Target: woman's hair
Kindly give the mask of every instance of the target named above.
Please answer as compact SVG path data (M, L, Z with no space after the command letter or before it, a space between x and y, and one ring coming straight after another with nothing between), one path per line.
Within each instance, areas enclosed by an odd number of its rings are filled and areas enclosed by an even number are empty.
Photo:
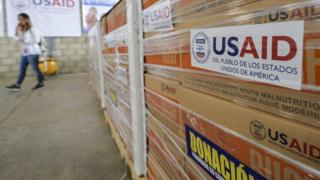
M27 22L25 26L23 26L23 31L28 31L32 26L31 20L29 15L25 13L20 13L19 15L18 13L18 18L22 18L26 20L27 20Z
M97 14L97 8L92 6L92 7L89 8L89 12L91 12Z
M24 13L20 13L19 15L18 13L18 17L21 17L25 19L30 20L30 18L28 14Z

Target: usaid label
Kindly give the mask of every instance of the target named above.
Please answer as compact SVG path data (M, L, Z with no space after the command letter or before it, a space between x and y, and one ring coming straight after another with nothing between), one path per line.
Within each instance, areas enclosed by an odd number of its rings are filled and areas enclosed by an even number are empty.
M269 143L273 145L278 146L294 154L304 158L317 164L320 165L320 147L316 144L307 142L302 139L299 139L298 136L294 137L291 136L285 132L282 131L278 129L266 127L260 121L254 120L250 123L250 127L249 127L251 135L257 140L260 141L265 141L265 140Z
M144 32L148 32L164 30L168 30L173 28L172 21L171 9L170 0L163 0L153 5L145 10L144 10L143 14Z
M7 12L11 12L6 15L7 20L7 24L8 34L12 38L15 34L15 30L17 23L17 15L22 12L27 13L31 18L32 23L40 32L42 36L49 37L76 37L81 36L81 32L80 9L80 0L7 0L5 1Z
M269 24L253 25L227 27L219 28L191 30L191 52L192 66L248 79L294 89L300 90L302 82L303 39L304 33L304 21L294 21L290 22L274 23Z

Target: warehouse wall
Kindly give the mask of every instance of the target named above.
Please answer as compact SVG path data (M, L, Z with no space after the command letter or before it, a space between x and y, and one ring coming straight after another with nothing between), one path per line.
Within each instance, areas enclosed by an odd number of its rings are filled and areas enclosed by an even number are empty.
M56 46L54 53L55 57L58 59L60 66L60 73L66 74L71 73L75 73L84 72L85 70L85 65L87 61L87 44L86 37L82 37L80 38L56 38L55 41L55 48Z
M55 50L53 54L58 61L60 72L60 74L65 74L85 72L85 66L87 62L87 41L85 36L81 37L71 38L55 38L55 44L54 42ZM19 45L11 38L5 37L0 37L0 78L13 77L17 76L18 72L19 65L20 49ZM29 76L33 74L30 67L27 75Z
M85 66L87 58L87 45L85 37L81 37L77 38L55 38L55 47L54 55L58 61L60 72L61 74L78 73L85 71ZM11 38L0 38L0 78L9 77L13 77L17 75L19 66L20 48L18 44ZM26 75L32 75L31 67Z

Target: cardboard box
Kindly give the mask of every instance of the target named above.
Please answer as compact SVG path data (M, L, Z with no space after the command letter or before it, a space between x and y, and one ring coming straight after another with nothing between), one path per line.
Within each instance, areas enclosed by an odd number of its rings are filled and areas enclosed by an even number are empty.
M298 179L318 179L320 176L316 173L306 169L298 163L290 158L283 156L282 150L278 153L273 150L275 145L270 148L260 145L260 141L255 142L237 132L227 129L221 125L208 119L203 118L197 114L192 112L187 109L181 109L182 118L185 123L185 125L180 125L183 127L187 125L195 131L211 141L214 145L215 148L219 147L218 154L224 154L230 162L236 162L242 164L245 169L251 169L251 174L257 178L254 179L261 179L260 175L264 176L268 179L278 179L289 180L293 176ZM200 165L190 157L185 159L183 166L187 175L191 179L197 179L209 176L209 174L202 169ZM209 112L215 112L215 109L224 109L224 115L226 118L222 121L227 121L235 126L241 127L244 122L241 116L233 113L234 109L227 111L228 106L224 104L220 103L221 99ZM166 144L167 147L172 147L172 141L167 141L169 135L170 138L170 133L158 133L163 131L163 127L157 128L150 126L149 130L151 129L154 135L151 137L157 137L158 144ZM280 134L287 133L285 130L288 126L282 124L283 126L278 132L280 137L283 137ZM169 153L176 155L172 156L181 159L180 154L177 154L176 149L170 149ZM203 109L205 103L199 103L198 101L194 101L193 105ZM187 139L179 137L181 141L183 139L188 143L180 143L185 145L185 149L190 150L190 145L186 146L189 143ZM171 161L162 155L158 155L162 161ZM189 94L188 98L191 99L199 97L193 94ZM205 100L201 98L202 102L211 101L209 96ZM227 118L240 116L238 118L231 121ZM207 104L206 108L210 110L211 104ZM245 111L243 113L251 117L253 116ZM162 99L162 101L171 101L168 99ZM180 140L175 138L174 142L178 142ZM258 117L256 118L265 123ZM224 125L229 123L220 123ZM297 141L302 140L299 137ZM188 136L189 132L190 131L186 131ZM257 130L261 130L254 126ZM221 164L218 168L222 168ZM260 131L257 131L258 136ZM158 96L162 96L159 93Z
M235 103L238 103L244 106L247 106L270 113L281 116L313 126L320 127L320 94L306 91L297 91L273 86L265 85L232 79L222 78L203 74L189 73L184 73L184 77L182 81L183 86L193 89L197 91L224 98Z
M115 13L116 28L118 28L126 24L127 23L126 8L126 0L121 0L116 6L114 9Z
M232 9L240 8L245 5L256 2L258 2L261 0L244 0L240 1L238 0L216 1L206 0L202 1L194 0L181 0L173 3L171 8L173 9L174 15L176 21L176 25L192 23L195 19L199 19L212 15L220 15L225 16L229 15L228 11ZM231 14L236 14L238 15L246 13L246 11L235 11Z
M107 78L105 85L106 90L105 94L106 110L117 131L125 145L127 150L131 157L132 157L133 152L132 137L132 129L131 125L132 123L131 114L130 101L129 96L124 88L119 87L120 83L115 79L112 80L108 75Z
M314 126L320 127L320 91L311 91L304 90L300 91L292 90L265 84L235 79L230 76L212 72L192 67L191 62L191 58L189 53L180 53L182 54L162 55L154 55L146 56L147 70L156 75L173 79L178 79L182 82L183 86L213 95L225 98L232 101L239 102L257 109L289 118L304 123ZM316 48L305 48L303 58L303 80L305 85L320 87L320 51ZM318 47L320 40L320 33L315 34L307 34L305 37L305 47Z
M109 33L118 28L126 24L127 23L126 6L126 0L121 0L107 13L106 18L106 20L104 20L106 23L106 31L104 31L102 30L101 32Z
M146 88L154 91L159 93L175 102L178 102L180 95L180 91L179 86L180 88L180 83L176 81L166 79L150 75L151 74L145 74L145 86Z
M143 8L144 9L145 9L151 6L155 3L159 1L160 0L142 0Z
M164 124L152 114L149 113L147 118L148 126L148 130L153 138L148 142L156 141L156 144L162 145L159 147L163 147L162 150L167 156L168 157L160 157L160 159L170 161L165 163L171 163L178 162L179 166L176 164L172 170L167 173L169 174L175 174L172 172L177 171L182 177L182 179L186 179L187 176L190 179L211 179L209 175L208 175L186 156L186 148L185 137L179 137L172 132L168 129L167 129L165 124ZM152 145L148 147L149 149L148 157L153 155L153 151L162 151L156 148ZM161 169L161 164L164 165L166 164L159 161ZM174 179L178 179L175 176Z
M107 18L107 33L109 33L113 31L115 29L116 29L115 13L115 12L116 11L112 10L108 13Z
M199 168L209 166L217 176L226 176L224 170L228 169L229 175L235 177L237 176L235 167L239 165L242 166L248 177L250 173L255 179L264 179L262 178L273 180L279 179L283 180L298 179L319 179L319 173L309 171L311 169L306 169L298 165L272 153L269 148L262 147L257 144L240 137L241 136L235 135L232 131L225 129L221 126L213 123L187 111L183 112L183 117L186 121L186 123L191 131L187 130L188 152L189 157L198 163ZM216 159L214 163L205 157L209 155L203 148L205 147L210 147L209 153L212 153L213 159ZM229 166L221 163L226 161ZM199 162L204 162L204 165L200 165ZM197 161L198 157L203 160ZM240 126L240 122L236 124ZM231 168L231 164L233 164L233 168ZM229 111L228 114L232 114Z
M231 8L232 2L228 5L229 1L219 3L218 7L229 7L230 10L223 13L215 13L209 16L203 16L200 11L201 16L196 16L197 13L192 14L193 19L187 19L180 23L175 23L175 29L177 32L163 34L145 39L146 63L150 64L163 65L170 67L176 67L194 70L200 70L202 69L192 67L190 53L190 33L185 30L192 29L197 29L205 27L211 27L232 26L250 24L256 24L278 22L300 20L305 20L305 28L303 70L303 76L304 84L314 86L320 86L320 57L319 49L320 43L320 35L319 31L320 27L320 23L316 20L320 13L320 4L315 2L311 3L301 0L291 0L285 1L271 0L265 1L243 1L239 4L235 5L236 8ZM210 1L202 3L201 6L209 5ZM242 14L246 15L246 17L240 18L238 17ZM178 8L182 10L186 7L182 6ZM240 4L244 2L244 6ZM192 8L193 3L190 3ZM164 46L159 46L160 43Z
M204 121L191 121L197 125L195 125L196 129L201 129L206 130L202 133L208 137L215 131L212 129L208 128L210 123L216 123L226 128L230 129L255 142L270 148L292 159L294 159L316 169L320 169L320 133L319 128L309 126L294 122L284 118L255 110L248 107L239 106L237 105L221 99L184 88L181 88L181 95L180 102L182 106L206 118L211 122L205 123L201 123ZM187 118L186 114L182 114L184 120ZM232 146L232 142L226 143Z
M187 157L185 164L186 162L185 166L185 170L188 176L191 180L208 179L212 179L212 177L200 167L199 166L199 165L195 163L192 159L188 158Z
M171 11L175 29L174 30L170 30L167 32L171 32L175 30L178 30L179 26L184 26L187 24L193 24L194 21L198 21L202 18L214 14L220 14L231 9L237 8L242 6L248 4L259 1L260 0L241 0L243 1L235 0L222 1L202 0L203 1L195 0L180 0L176 1L171 1ZM157 3L160 0L143 0L143 10ZM161 34L161 32L155 32L148 32L144 34L144 37L150 37ZM237 15L243 14L243 11L237 11ZM226 17L226 13L223 13L223 17Z
M148 111L154 115L161 123L165 124L166 128L168 128L171 132L177 136L181 137L182 139L184 136L184 130L182 125L181 127L181 124L176 123L169 117L164 115L163 112L159 111L159 108L152 106L154 105L148 104L147 103L148 107ZM164 104L160 105L163 106L164 106Z
M173 132L168 128L167 128L166 124L162 123L154 114L150 113L148 113L147 118L147 127L149 132L149 130L158 138L156 138L159 142L161 144L165 146L166 146L165 150L169 150L175 156L177 160L181 162L184 158L184 153L186 152L185 145L184 137L182 138Z
M320 58L320 50L316 47L320 46L320 33L305 33L304 43L303 64L303 75L304 81L303 83L307 85L320 86L320 76L316 76L319 74ZM210 72L209 71L198 68L193 67L191 63L191 58L189 48L190 50L190 43L184 44L184 52L178 49L173 53L169 53L171 54L160 52L152 56L152 51L155 51L157 49L156 47L152 48L152 45L146 46L145 51L151 51L148 55L145 56L145 63L155 65L160 65L172 68L172 67L177 68L181 68L191 70L198 70L206 72ZM187 35L182 38L190 38L189 33L185 33ZM161 40L161 38L152 40L156 42ZM179 38L173 41L179 41L183 40ZM153 44L153 42L146 42L150 44ZM166 46L170 49L170 45ZM150 50L147 49L151 47ZM174 39L174 37L171 38Z
M103 52L104 54L115 55L118 53L121 55L126 56L124 55L128 53L128 48L127 46L123 46L121 47L117 47L117 49L115 48L108 48L108 47L104 49L103 48Z
M295 8L288 6L298 3L304 3L304 0L288 0L284 1L272 0L262 0L260 1L250 1L246 3L243 3L238 6L231 6L227 4L225 9L223 13L215 13L204 16L198 15L198 17L196 12L188 20L183 16L179 18L185 20L180 23L175 23L175 30L177 31L187 29L212 26L225 26L245 24L252 24L284 21L293 20L298 20L305 19L310 20L315 19L318 15L320 8L319 3L318 5L308 4L307 5L303 4ZM319 28L319 24L315 21L311 23L307 22L305 28L309 32L317 32ZM264 14L260 12L264 12L262 11L271 12ZM276 14L282 12L279 15L278 19ZM243 14L243 18L237 19L234 18L240 18ZM200 8L198 13L202 13ZM232 18L235 21L230 21ZM207 4L203 4L204 7ZM285 12L288 15L284 15ZM178 16L176 21L178 21Z
M121 112L119 112L118 107L114 106L114 104L110 101L112 100L107 100L106 103L106 111L117 133L121 139L121 141L125 144L126 148L126 150L129 154L132 159L133 151L132 137L131 124L127 122L131 120L129 120L123 117L125 115Z
M145 64L145 70L148 74L159 77L175 81L181 83L181 79L183 78L183 74L180 71L180 69L169 69L168 67L164 66L156 66L149 64Z
M155 156L151 151L149 154L148 152L147 163L147 175L148 179L152 180L156 180L169 179L169 177L162 168L157 162L154 156Z
M174 19L174 31L178 31L188 29L192 29L204 27L211 27L226 26L248 24L259 24L263 23L296 20L308 20L305 24L305 30L309 32L317 32L320 27L320 23L315 22L320 11L320 5L315 3L306 4L304 0L288 0L284 1L274 0L246 0L240 1L236 0L220 1L212 2L214 1L181 0L179 1L172 2L171 7ZM145 33L145 37L150 37L162 34L158 32ZM147 0L146 2L146 7L150 6Z
M157 133L152 130L152 129L148 128L148 154L154 154L154 156L157 162L165 172L170 178L168 179L181 179L184 175L183 169L181 166L183 161L182 160L178 161L179 156L174 156L173 153L177 154L178 153L173 151L168 150L168 146L160 139L162 138L158 136Z
M145 74L145 87L147 88L145 92L146 100L146 104L148 108L153 114L158 119L163 123L173 132L177 135L181 137L184 135L181 121L179 108L175 106L169 102L163 101L162 98L154 94L155 91L165 97L170 99L174 102L179 103L179 99L178 99L180 92L179 88L180 86L179 82L163 79L151 75Z
M102 17L100 23L101 31L101 35L104 36L107 32L107 18L106 17Z

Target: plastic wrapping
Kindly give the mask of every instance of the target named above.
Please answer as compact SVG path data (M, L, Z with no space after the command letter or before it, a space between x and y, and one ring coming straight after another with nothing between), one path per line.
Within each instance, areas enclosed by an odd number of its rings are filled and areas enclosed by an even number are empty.
M228 179L232 177L236 179L241 179L236 172L237 167L245 171L244 173L250 180L249 176L253 179L281 179L285 180L294 179L320 179L320 172L316 169L312 168L275 151L248 138L240 133L227 128L214 121L203 116L146 88L146 94L151 97L147 101L147 106L156 113L160 114L176 125L184 129L184 136L182 137L171 131L163 121L159 120L159 116L149 112L148 127L157 138L149 137L149 151L157 151L162 154L159 155L162 161L157 162L163 166L162 168L166 168L165 159L173 163L166 174L178 174L187 175L187 179L205 179L202 177L208 177L210 174L216 178L220 177ZM181 122L178 123L163 112L167 107L159 105L159 99L164 101L179 110ZM225 166L222 161L235 165L233 170L230 166ZM207 150L200 149L210 145L209 151L214 154L208 154ZM160 141L163 145L159 145L155 147L151 144L154 140L158 145ZM201 146L198 144L194 144L194 135L196 135L196 142L201 142ZM206 156L216 159L215 164ZM183 179L180 175L174 179ZM182 156L186 159L181 162ZM191 168L195 169L187 171ZM216 110L212 109L213 113Z
M143 59L139 57L141 39L137 35L141 30L139 17L138 15L141 11L140 1L132 1L120 0L106 15L101 18L105 25L103 29L105 33L103 37L103 46L104 44L103 55L104 59L103 72L105 79L104 83L106 88L106 99L107 105L106 110L111 117L111 120L126 147L120 150L127 152L124 155L131 169L133 177L145 175L146 141L146 135L144 127L144 109L143 94L143 87L141 87L143 82L143 74L138 74L143 71ZM136 65L137 61L141 61L140 66ZM127 12L130 13L127 17Z
M115 94L112 95L113 97L106 98L106 110L108 114L111 118L113 124L116 128L120 136L126 147L125 148L129 155L129 158L133 159L133 153L132 134L131 121L130 114L130 110L128 110L126 106L122 103L121 99L117 99L117 97L116 93L115 92L111 92L109 88L109 93L115 93Z
M111 79L107 79L106 81L110 81L105 83L106 89L106 110L111 118L112 122L116 128L125 145L131 159L133 159L132 128L131 108L130 101L130 95L128 89L122 87L126 87L116 84L118 81L113 82L108 80L110 80Z
M248 4L259 1L260 0L227 0L229 1L223 0L171 0L171 14L174 24L180 23L193 20L194 19L198 19L204 17L202 16L207 16L220 13L221 12L234 8L239 7L243 5ZM149 10L147 9L153 5L160 3L162 1L156 1L144 0L144 11ZM164 32L167 29L163 29Z
M106 110L111 119L111 120L125 145L130 159L134 161L133 146L133 135L132 124L130 96L129 64L128 63L128 27L126 24L126 16L125 1L121 1L116 6L105 18L107 28L107 33L103 37L104 48L103 53L104 60L103 64L104 84L106 90L105 94Z
M109 47L123 46L127 45L128 37L128 26L126 25L124 25L113 31L105 35L103 39L104 39L104 43Z
M195 70L184 70L179 68L153 65L145 65L146 70L151 74L156 76L175 80L181 82L182 86L215 96L220 97L246 107L249 107L275 114L313 126L320 127L320 99L319 92L314 90L310 91L306 90L302 91L291 90L279 87L270 86L265 84L255 83L248 81L239 80L235 78L231 79L221 74L213 74L209 72L203 72Z
M179 29L177 24L176 31L164 33L145 38L144 42L146 70L158 76L174 79L182 82L183 86L201 91L205 93L221 97L240 104L279 115L314 126L320 127L320 63L319 59L320 33L319 29L320 7L320 2L313 0L309 1L270 1L269 6L267 1L236 1L239 3L244 3L240 6L234 4L237 11L233 9L222 13L213 14L208 17L216 17L211 19L203 16L203 19L199 18L199 24L195 23L185 22L193 25L189 27L184 26ZM257 24L293 20L305 20L304 48L303 49L303 80L302 91L290 90L233 76L197 68L192 65L190 51L190 28L216 27L249 24ZM193 2L191 3L197 3L203 7L213 2L218 3L218 1L203 1ZM228 5L221 2L225 8L230 7L232 3ZM172 1L172 4L180 2L188 3L185 1ZM175 9L183 9L183 5ZM191 16L197 20L197 16Z
M126 4L126 0L120 0L122 1L118 1L118 3L106 14L101 18L102 26L101 24L102 28L103 35L106 34L107 34L124 25L127 23Z
M251 108L240 106L218 98L214 96L207 95L203 93L182 87L178 82L153 76L146 75L146 87L155 92L187 108L204 116L221 125L239 133L257 142L257 143L265 145L289 157L313 167L317 169L319 168L319 158L317 154L320 153L319 143L318 138L320 135L318 128L312 127L270 114L255 110ZM154 107L160 107L161 113L179 124L183 123L179 116L179 109L168 102L163 100L160 96L155 96L151 93L146 92L146 100L148 103L152 102ZM158 119L167 124L168 128L178 135L181 135L181 128L175 127L164 118L160 118ZM152 109L148 106L149 110L155 114ZM304 145L303 152L300 146ZM298 135L297 136L297 132L304 132ZM276 137L282 134L282 138Z
M97 29L99 27L95 26L88 32L88 45L89 43L88 52L88 63L89 67L88 72L87 70L89 80L94 90L99 97L100 98L101 93L100 84L101 86L100 79L100 73L99 58L99 54L100 54L98 46L99 42L98 40L99 36Z
M301 0L291 0L287 1L269 0L206 0L171 0L171 6L173 21L175 27L175 31L180 30L194 28L214 27L241 24L251 24L295 20L317 20L319 17L319 2L316 0L305 1ZM312 30L318 30L315 26Z
M184 27L173 32L164 33L156 35L151 37L147 37L144 41L145 49L145 55L150 55L163 54L174 53L189 52L190 34L189 35L190 29L194 29L216 27L232 26L250 24L257 24L277 22L300 20L305 20L305 33L318 33L320 25L319 21L320 15L320 2L316 0L306 1L298 2L293 4L281 2L282 6L277 6L259 10L252 8L252 11L248 11L243 7L239 7L239 11L236 11L233 9L229 11L239 13L242 15L235 14L234 16L227 16L225 12L220 14L216 14L217 18L212 20L208 17L208 21L202 20L200 22L204 24L194 24L190 23L190 27ZM314 49L318 46L314 45L305 47L305 49ZM287 12L296 13L296 15L291 15L291 19L288 16ZM277 17L281 15L286 16L286 18ZM260 1L256 3L263 2L269 2L267 1ZM241 8L245 9L241 11Z
M316 0L310 1L296 1L296 3L277 1L283 6L274 5L275 7L262 6L258 3L267 3L270 1L257 1L251 9L253 10L248 10L243 6L239 7L239 11L230 8L230 13L233 12L234 16L227 16L228 12L215 14L218 18L211 20L202 20L204 25L190 23L190 27L184 27L173 32L165 33L150 37L148 37L144 40L145 50L145 55L167 54L172 53L176 53L189 52L190 34L189 35L190 29L215 27L230 26L249 24L256 24L287 21L300 20L305 20L305 33L317 33L320 25L319 21L320 15L320 2ZM305 49L315 49L318 45L306 46ZM196 1L200 2L201 6L206 6L206 3L202 3L202 1ZM259 11L256 7L260 7ZM288 15L290 11L291 16Z
M226 12L224 11L243 6L244 5L260 1L258 0L205 0L195 0L191 1L179 0L173 0L171 4L172 4L172 11L174 22L175 24L184 22L189 21L193 19L198 19L203 17L204 16L209 16L215 14L222 13L222 12L226 15L231 12ZM239 13L239 14L242 12L236 12Z

